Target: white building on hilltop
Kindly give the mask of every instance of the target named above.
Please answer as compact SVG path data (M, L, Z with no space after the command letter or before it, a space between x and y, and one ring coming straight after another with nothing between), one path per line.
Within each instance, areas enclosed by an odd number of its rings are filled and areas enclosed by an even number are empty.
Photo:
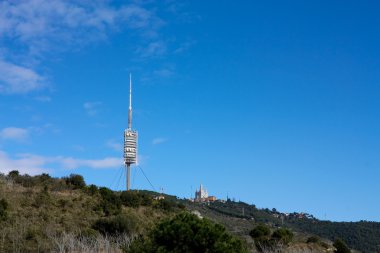
M207 190L203 187L202 188L202 184L201 183L199 191L196 191L195 194L195 201L203 201L208 198L208 194Z
M195 197L193 201L198 202L212 202L216 201L216 197L214 196L209 196L207 191L201 184L199 190L200 191L196 190L195 195Z

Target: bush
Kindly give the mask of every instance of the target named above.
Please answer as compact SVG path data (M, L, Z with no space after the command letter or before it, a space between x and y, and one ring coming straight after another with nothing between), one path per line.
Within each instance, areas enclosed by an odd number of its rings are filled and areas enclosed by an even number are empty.
M99 191L98 187L96 185L92 184L86 187L86 192L90 195L92 196L98 193Z
M18 170L13 170L9 172L8 175L9 178L14 179L18 177L19 175L20 177L20 175Z
M120 198L123 205L130 207L149 206L153 205L152 204L152 196L148 194L143 192L129 191L125 191L121 193Z
M73 189L81 189L85 187L86 185L85 181L84 180L83 176L76 174L70 174L70 176L64 178L66 183L66 184L71 185L75 188Z
M1 199L0 202L0 220L3 220L7 218L7 215L8 203L5 199Z
M250 231L250 236L255 239L257 238L268 237L269 237L271 232L269 227L267 225L263 224L258 224L254 229Z
M137 231L137 222L136 217L128 217L125 215L120 215L108 218L104 218L97 220L93 227L96 231L97 230L104 235L113 235L126 234L130 235L135 232Z
M145 252L149 253L158 252L209 252L220 253L247 252L241 240L232 236L226 232L224 227L221 225L212 223L212 222L206 219L200 219L196 216L188 213L182 213L169 220L164 221L157 225L155 229L145 238L141 238L133 242L128 252L136 253Z
M124 191L123 193L122 191L120 198L123 205L130 207L136 207L140 206L140 198L137 193L129 191Z
M102 198L100 205L100 207L104 212L106 216L112 215L119 214L121 210L121 202L119 196L118 196L111 190L105 187L101 187L100 189L99 187L99 192Z
M173 211L176 206L177 206L176 203L165 199L161 199L163 200L158 200L155 205L154 207L158 209L160 209L168 212Z
M338 253L351 253L351 251L345 243L345 242L340 239L336 239L333 245L336 249L335 252Z
M288 229L284 228L280 228L276 230L275 230L272 235L272 238L279 241L284 242L282 243L287 244L291 242L293 238L293 233Z
M279 243L282 243L287 244L292 241L293 237L293 233L289 230L285 228L280 228L274 231L272 235L271 236L271 231L269 227L267 225L263 224L258 224L254 229L250 231L250 236L254 239L255 245L257 249L259 252L263 252L268 250L270 251L274 251L278 247Z

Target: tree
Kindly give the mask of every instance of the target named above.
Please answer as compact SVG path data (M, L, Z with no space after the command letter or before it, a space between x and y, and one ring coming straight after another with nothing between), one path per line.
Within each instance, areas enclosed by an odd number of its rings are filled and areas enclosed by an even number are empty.
M19 176L19 171L17 170L13 170L8 173L8 177L12 178L13 179Z
M84 180L83 176L76 174L70 174L70 176L65 178L64 178L67 184L70 185L74 186L74 189L81 189L85 187L86 185L85 181Z
M254 239L255 245L257 249L259 252L263 252L266 249L272 249L273 247L274 242L270 240L271 231L269 227L266 225L262 223L259 223L255 228L250 231L250 236Z
M247 252L241 240L227 233L225 229L222 225L216 224L206 219L201 219L192 214L186 213L180 213L170 220L166 220L157 225L156 228L151 231L147 237L142 237L133 242L128 252L136 253L145 252L173 252L180 253L178 252L200 253L204 252L225 253L234 253Z
M348 247L343 240L339 239L336 239L333 245L336 249L335 252L338 253L351 253L351 251Z
M111 190L105 187L99 187L99 192L102 198L100 205L99 203L100 210L101 208L104 212L106 216L107 216L120 213L121 209L121 202L119 196L117 195Z
M275 230L272 235L272 238L281 242L285 244L287 244L291 242L293 238L293 233L288 229L284 228L280 228L276 230Z
M266 237L269 237L271 232L269 227L266 225L262 223L258 224L253 230L250 231L250 236L254 239Z
M120 215L107 218L102 218L96 221L96 222L93 227L95 229L102 233L104 235L116 235L125 234L130 235L136 232L138 226L136 217L129 216L120 214Z

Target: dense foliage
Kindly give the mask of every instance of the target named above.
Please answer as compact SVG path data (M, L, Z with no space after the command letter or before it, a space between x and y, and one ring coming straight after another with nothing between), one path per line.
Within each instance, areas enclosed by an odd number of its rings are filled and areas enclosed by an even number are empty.
M380 245L380 222L359 221L361 222L337 222L325 221L302 219L294 220L286 222L288 226L300 231L303 231L317 235L324 238L327 238L333 241L338 238L340 238L345 241L350 248L359 250L363 252L373 253L377 253L379 249L377 245Z
M228 201L224 203L219 202L213 203L206 207L211 210L231 217L242 218L259 222L270 224L274 227L284 226L290 228L295 231L312 234L334 241L336 238L340 238L345 241L350 248L370 253L375 253L379 252L380 238L380 222L361 221L359 222L341 222L321 221L307 214L302 215L295 213L286 216L274 210L256 208L255 205L251 205L241 202Z
M288 229L284 228L280 228L276 229L273 233L271 233L271 229L266 225L261 223L262 224L259 224L254 228L250 231L250 236L254 239L255 245L257 250L261 252L268 250L272 250L273 251L279 246L281 246L286 245L292 241L293 237L293 233Z
M85 181L84 180L83 176L76 174L72 174L68 177L64 177L64 181L65 180L67 185L72 185L74 189L81 189L85 187L86 185Z
M7 216L8 203L5 199L1 199L0 202L0 220L5 219Z
M132 245L130 251L132 253L146 253L165 252L182 253L180 252L197 253L209 252L218 253L235 253L246 252L244 247L242 241L226 232L225 228L206 219L201 219L194 215L187 213L180 213L173 218L162 222L156 226L156 227L148 236L135 241Z
M137 225L138 220L137 217L129 216L131 215L128 216L124 214L125 215L121 215L110 217L98 219L93 226L93 228L105 235L112 235L114 236L120 234L126 234L131 235L137 231L138 223Z
M351 253L351 252L347 245L340 239L336 239L333 245L336 249L335 252L338 253Z

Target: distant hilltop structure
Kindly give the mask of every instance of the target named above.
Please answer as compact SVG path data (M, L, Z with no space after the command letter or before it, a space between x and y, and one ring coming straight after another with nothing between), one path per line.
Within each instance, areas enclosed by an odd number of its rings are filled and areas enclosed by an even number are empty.
M203 187L201 183L200 185L199 192L197 189L195 192L195 196L194 201L197 202L211 202L216 201L216 197L214 196L209 196L207 191L206 188Z

